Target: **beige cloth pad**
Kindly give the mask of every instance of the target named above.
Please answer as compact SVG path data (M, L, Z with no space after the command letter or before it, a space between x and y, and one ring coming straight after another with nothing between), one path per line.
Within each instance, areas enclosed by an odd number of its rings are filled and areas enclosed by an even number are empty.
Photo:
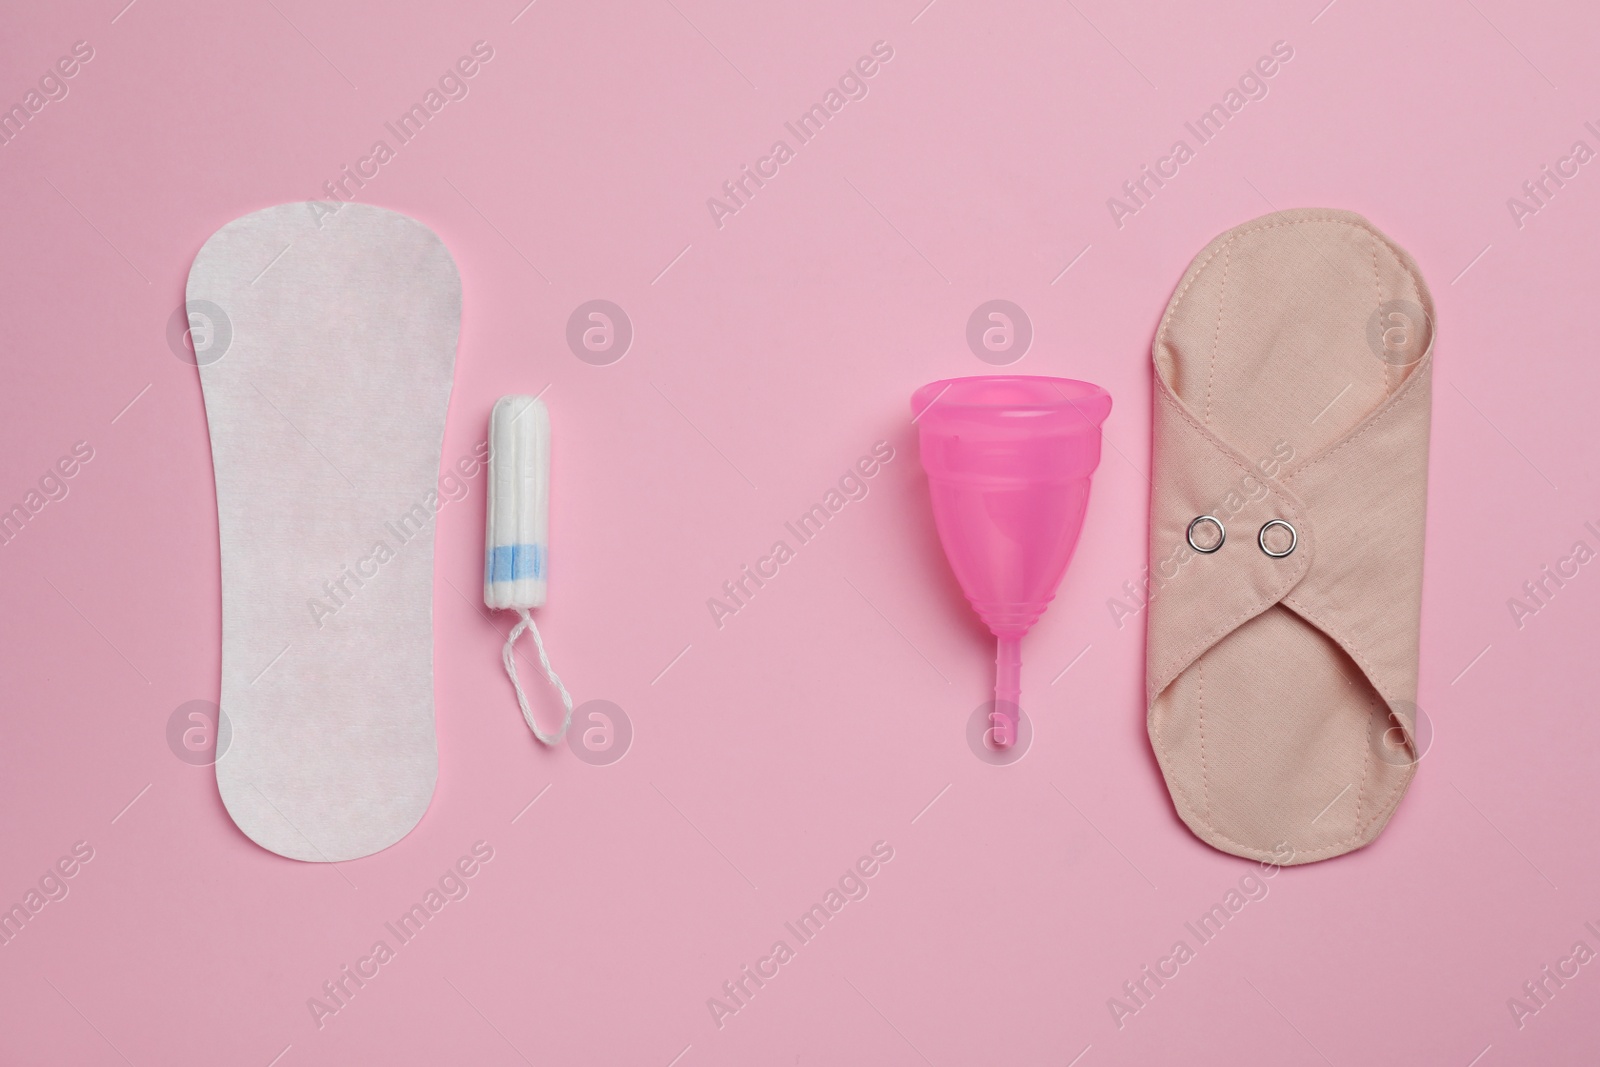
M1371 842L1387 823L1415 772L1418 644L1434 323L1431 297L1413 259L1357 213L1303 208L1264 216L1220 235L1194 259L1172 298L1154 341L1153 478L1147 680L1149 734L1176 808L1195 835L1221 851L1277 863L1304 863L1343 854ZM1203 514L1215 517L1227 531L1221 547L1204 554L1189 546L1189 524ZM1204 521L1192 533L1200 549L1215 546L1217 527ZM1261 528L1275 518L1289 523L1298 537L1292 552L1275 559L1290 543L1288 530Z

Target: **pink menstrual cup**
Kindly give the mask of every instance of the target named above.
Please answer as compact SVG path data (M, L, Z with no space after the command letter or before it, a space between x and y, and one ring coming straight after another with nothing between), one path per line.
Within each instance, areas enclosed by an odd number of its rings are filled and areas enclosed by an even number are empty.
M927 473L936 527L950 564L969 601L997 639L994 742L1002 746L1016 739L1020 709L1020 642L1054 597L1078 543L1092 477L1101 455L1101 425L1112 407L1108 392L1092 384L1072 379L1024 376L984 376L936 381L916 391L912 399L923 467Z

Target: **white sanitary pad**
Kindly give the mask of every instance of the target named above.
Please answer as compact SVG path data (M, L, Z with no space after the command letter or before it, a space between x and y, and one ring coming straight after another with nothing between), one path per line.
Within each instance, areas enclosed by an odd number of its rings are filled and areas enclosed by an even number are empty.
M248 214L219 229L200 250L189 276L187 296L232 327L227 349L200 366L216 479L221 546L223 635L221 709L230 721L233 740L216 765L219 791L232 819L247 836L272 852L307 861L342 861L369 855L397 842L418 823L430 802L438 769L434 722L432 604L434 528L443 430L451 391L461 308L460 280L452 256L431 229L394 211L353 203L316 225L310 205L295 202Z

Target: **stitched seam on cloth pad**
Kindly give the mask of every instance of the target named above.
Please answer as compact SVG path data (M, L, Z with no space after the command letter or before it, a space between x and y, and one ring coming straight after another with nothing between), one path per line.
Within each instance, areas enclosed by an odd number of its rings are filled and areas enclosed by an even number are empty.
M1284 226L1293 226L1308 223L1334 223L1369 234L1374 233L1369 227L1360 225L1346 218L1327 216L1317 216L1266 223L1234 234L1221 246L1214 250L1197 267L1193 267L1170 303L1168 315L1164 319L1155 344L1160 346L1167 334L1166 326L1171 310L1176 308L1190 288L1216 256L1229 249L1234 242L1245 236ZM1396 255L1396 264L1405 269L1404 261ZM1393 256L1396 251L1386 241L1386 246Z

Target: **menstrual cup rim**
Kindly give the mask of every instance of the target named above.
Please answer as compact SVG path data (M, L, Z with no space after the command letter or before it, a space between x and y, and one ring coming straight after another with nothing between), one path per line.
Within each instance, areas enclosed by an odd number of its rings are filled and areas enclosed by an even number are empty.
M1047 411L1070 407L1086 417L1090 417L1079 405L1084 403L1095 404L1103 400L1106 408L1099 418L1091 418L1098 426L1109 413L1111 404L1110 392L1100 386L1083 380L1052 376L1032 375L979 375L936 380L916 390L912 398L912 409L921 414L936 404L942 407L975 410ZM996 403L966 401L950 398L949 391L963 383L979 383L1047 382L1057 387L1059 399L1042 402L1018 402ZM1061 391L1060 386L1070 386L1077 395L1072 397Z

